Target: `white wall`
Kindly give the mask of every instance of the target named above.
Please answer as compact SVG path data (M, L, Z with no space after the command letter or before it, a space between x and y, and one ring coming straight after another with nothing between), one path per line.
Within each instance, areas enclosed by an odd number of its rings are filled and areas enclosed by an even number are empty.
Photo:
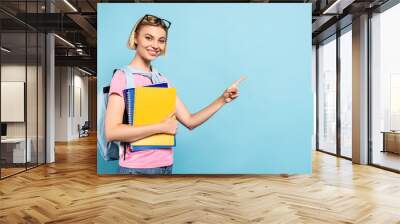
M88 121L88 78L87 76L83 77L82 74L84 73L77 73L80 75L76 75L77 70L74 70L75 73L74 78L74 85L75 89L74 93L75 95L73 97L75 101L75 105L73 109L75 110L74 116L72 120L72 133L71 133L74 137L78 137L78 130L77 128L78 124L83 125L85 121ZM80 100L80 105L78 101L79 101ZM78 110L81 109L81 112ZM79 99L79 95L80 95L80 99ZM79 92L80 89L80 93Z
M16 64L12 65L2 65L1 68L1 81L17 81L26 82L25 77L25 72L26 74L25 68L26 70L25 65L19 65ZM10 137L25 137L25 123L23 122L9 122L11 123L7 123L7 136ZM28 67L28 71L32 69L32 67ZM1 110L7 110L7 108L1 108Z
M88 77L84 76L84 74L75 68L69 67L56 67L56 76L55 109L55 118L56 128L55 141L69 141L78 138L78 124L83 125L88 119ZM80 114L79 105L83 108Z
M70 77L68 75L68 67L56 67L55 70L55 141L68 141L68 127L67 123L69 114L68 113L68 102L69 98L68 93L68 89L70 81L69 82Z
M36 74L36 66L27 66L28 77L27 98L27 106L28 114L27 112L28 128L28 138L30 133L34 132L36 137L36 123L37 117L36 110L37 104L36 89L36 85L37 80L32 78L31 79L31 74ZM26 69L25 65L9 65L1 65L1 76L2 74L1 81L17 81L26 82L25 77L26 73ZM10 137L25 137L25 122L7 122L7 135ZM7 108L0 108L3 110L7 110ZM32 131L30 131L30 127L32 127Z

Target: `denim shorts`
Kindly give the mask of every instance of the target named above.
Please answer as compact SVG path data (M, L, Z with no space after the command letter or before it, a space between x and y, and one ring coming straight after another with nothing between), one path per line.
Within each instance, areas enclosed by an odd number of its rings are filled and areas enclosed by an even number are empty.
M158 167L154 168L131 168L123 167L119 166L119 173L122 174L143 174L164 175L168 175L172 174L172 169L173 165L169 165L171 166Z

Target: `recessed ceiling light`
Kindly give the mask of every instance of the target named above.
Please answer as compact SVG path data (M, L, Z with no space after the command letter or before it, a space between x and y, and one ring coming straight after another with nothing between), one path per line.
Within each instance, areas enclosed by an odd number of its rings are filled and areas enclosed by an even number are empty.
M68 45L74 48L75 48L75 45L74 45L70 42L60 36L56 34L53 35Z
M7 53L10 53L12 51L4 47L1 47L1 51L3 51Z
M79 70L84 73L90 76L93 75L91 73L78 67L77 66L78 70Z
M337 0L327 8L322 14L342 14L344 9L346 8L354 2L356 0Z
M64 1L73 11L78 12L78 10L69 2L67 1L69 0L64 0Z

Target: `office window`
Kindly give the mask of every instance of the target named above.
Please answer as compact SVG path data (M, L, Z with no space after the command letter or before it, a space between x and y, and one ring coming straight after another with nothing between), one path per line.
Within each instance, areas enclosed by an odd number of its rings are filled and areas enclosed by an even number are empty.
M317 87L316 89L317 83L316 73L317 63L317 58L316 47L314 44L312 47L312 79L313 87L312 85L313 99L313 122L314 120L313 127L312 145L312 149L314 150L316 149L316 145L317 127L317 122L315 122L317 117L317 91L316 93Z
M371 133L372 131L372 163L378 165L393 169L400 170L400 90L400 65L399 61L400 55L400 35L399 31L400 13L400 4L399 4L382 13L373 15L371 20L372 44L372 67L371 82L372 88L371 92L372 98L371 100L372 108L371 114L372 118Z
M342 31L340 38L340 113L341 129L340 133L341 145L340 149L341 151L341 155L350 158L352 157L352 37L351 26Z
M321 150L332 153L336 153L336 41L335 36L333 36L318 46L318 81L319 79L318 88L318 113L319 117L318 128L318 148Z

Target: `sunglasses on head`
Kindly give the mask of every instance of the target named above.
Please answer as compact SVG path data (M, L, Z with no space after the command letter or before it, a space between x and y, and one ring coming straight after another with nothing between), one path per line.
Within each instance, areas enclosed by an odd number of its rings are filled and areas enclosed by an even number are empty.
M166 29L170 29L169 28L171 24L171 22L167 20L163 19L153 15L147 14L145 15L144 15L140 22L144 21L144 20L152 24L157 25L161 25L165 27Z

